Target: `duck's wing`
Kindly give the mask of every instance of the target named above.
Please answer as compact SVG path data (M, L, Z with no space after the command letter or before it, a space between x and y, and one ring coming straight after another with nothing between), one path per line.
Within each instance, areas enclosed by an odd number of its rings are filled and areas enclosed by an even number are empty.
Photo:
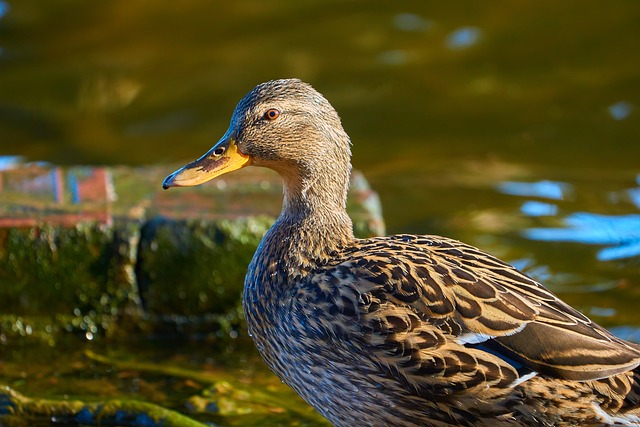
M475 248L456 241L434 236L402 235L361 241L346 253L342 262L316 275L312 278L319 299L330 305L337 322L353 322L352 333L358 334L380 363L412 382L425 382L431 378L446 377L452 388L469 388L475 385L505 387L515 385L537 372L553 378L573 380L595 380L628 371L640 365L640 348L617 338L560 300L541 285L509 265Z

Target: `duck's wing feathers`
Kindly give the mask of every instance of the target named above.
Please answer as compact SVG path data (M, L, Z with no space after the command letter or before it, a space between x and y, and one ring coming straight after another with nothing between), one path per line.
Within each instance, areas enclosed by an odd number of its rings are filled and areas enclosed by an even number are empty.
M475 248L456 241L434 236L399 235L391 237L365 240L347 251L341 263L313 276L312 281L319 299L332 305L331 311L353 327L351 332L358 334L382 364L410 381L428 382L430 378L446 376L451 388L469 388L475 385L505 387L515 385L537 372L553 378L573 380L595 380L628 371L640 364L640 348L615 337L580 313L564 303L538 283L507 264Z

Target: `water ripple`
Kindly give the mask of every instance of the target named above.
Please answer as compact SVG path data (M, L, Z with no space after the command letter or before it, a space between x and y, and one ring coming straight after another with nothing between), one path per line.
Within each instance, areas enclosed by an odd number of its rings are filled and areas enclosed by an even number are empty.
M462 27L457 29L448 35L446 40L446 44L450 49L455 50L459 50L468 48L478 43L480 39L481 34L481 30L476 27Z
M627 118L631 114L633 107L631 104L625 101L621 101L616 103L609 106L608 110L611 117L616 120L623 120Z
M498 184L497 190L505 194L521 196L536 197L557 200L563 200L571 190L572 186L566 183L547 180L543 180L535 182L527 182L505 181Z
M8 3L6 1L2 0L0 0L0 19L4 17L8 12L10 8Z
M550 241L564 241L600 245L609 245L609 247L601 249L597 256L599 260L604 261L635 257L640 255L640 214L621 215L617 216L596 214L585 212L578 212L569 215L564 219L566 228L532 228L524 231L523 235L533 240Z

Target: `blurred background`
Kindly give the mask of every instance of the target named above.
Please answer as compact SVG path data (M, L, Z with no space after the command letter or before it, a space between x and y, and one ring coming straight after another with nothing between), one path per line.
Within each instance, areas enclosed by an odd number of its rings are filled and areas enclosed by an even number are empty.
M200 156L224 133L236 102L256 84L274 78L299 77L323 93L338 111L353 142L353 165L364 173L381 198L388 231L442 234L479 246L523 269L569 302L625 338L640 340L640 51L640 4L635 0L619 0L615 2L530 0L481 2L273 1L212 2L205 0L164 1L0 0L0 154L59 164L126 165L168 164L167 169Z

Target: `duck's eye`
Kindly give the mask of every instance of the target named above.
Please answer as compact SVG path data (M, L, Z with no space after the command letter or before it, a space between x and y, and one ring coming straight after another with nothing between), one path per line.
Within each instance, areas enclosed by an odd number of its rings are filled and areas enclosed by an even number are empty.
M225 147L219 147L214 150L214 155L219 156L221 156L225 151Z
M280 111L274 108L270 108L272 109L267 110L264 115L264 118L268 120L274 120L278 118L280 114Z

